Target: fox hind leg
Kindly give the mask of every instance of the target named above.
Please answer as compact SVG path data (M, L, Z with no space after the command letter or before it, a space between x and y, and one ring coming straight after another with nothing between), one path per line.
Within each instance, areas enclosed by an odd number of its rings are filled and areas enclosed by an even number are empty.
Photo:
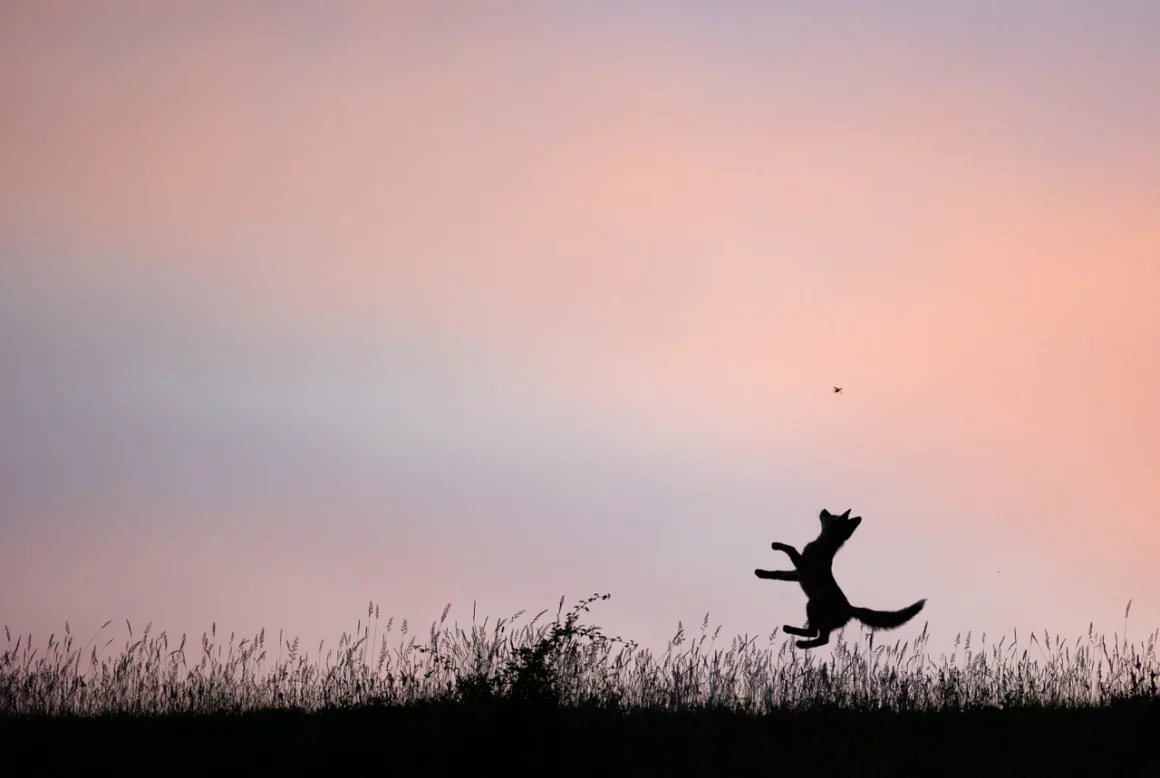
M822 646L827 644L829 639L830 630L821 630L817 637L811 640L796 641L796 646L803 649L809 649Z
M787 634L803 637L812 637L817 634L817 630L807 625L806 628L795 627L791 625L783 625L783 631Z

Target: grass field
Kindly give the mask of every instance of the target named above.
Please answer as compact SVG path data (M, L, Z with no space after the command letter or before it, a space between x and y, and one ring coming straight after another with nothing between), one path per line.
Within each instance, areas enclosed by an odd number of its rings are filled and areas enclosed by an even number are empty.
M986 643L986 636L957 638L951 656L928 657L926 629L913 643L882 642L869 632L852 644L839 635L832 651L802 652L775 631L766 641L734 637L726 647L705 620L693 636L681 626L661 656L585 622L591 606L609 595L595 595L545 621L545 611L518 627L522 614L464 627L446 625L448 611L420 638L405 622L381 621L375 604L353 632L310 653L295 640L261 634L239 640L207 632L195 647L146 629L131 635L118 657L104 655L113 641L98 634L80 646L68 627L41 650L26 636L11 636L0 660L0 746L5 754L27 751L90 764L97 754L139 755L160 746L166 758L217 766L312 769L377 759L383 767L424 770L497 768L509 773L663 775L811 770L840 775L931 774L1160 775L1160 670L1155 633L1138 644L1092 634L1070 641L1044 633ZM129 757L118 771L137 769ZM169 763L150 762L160 773Z

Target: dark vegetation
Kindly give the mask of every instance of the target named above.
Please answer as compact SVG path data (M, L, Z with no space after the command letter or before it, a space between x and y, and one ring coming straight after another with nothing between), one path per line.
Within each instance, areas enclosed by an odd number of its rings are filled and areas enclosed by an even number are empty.
M312 659L296 640L269 645L265 633L221 644L214 628L202 636L196 660L184 637L173 647L165 634L133 633L118 658L102 656L113 640L76 647L69 627L42 652L21 635L0 655L0 753L35 753L51 764L114 765L119 773L154 774L199 764L222 770L257 768L302 771L361 763L371 769L442 774L461 770L578 775L730 775L752 770L778 775L803 770L826 775L1160 775L1160 666L1155 633L1139 645L1091 634L1071 642L1044 633L974 651L970 633L937 662L926 655L926 630L912 643L879 643L872 632L849 644L839 635L830 652L803 652L773 633L765 649L747 637L719 647L706 617L696 638L679 629L660 657L580 621L594 601L609 597L594 595L549 622L514 627L522 612L492 624L445 627L449 606L422 642L391 619L380 629L377 607L331 650L320 644Z

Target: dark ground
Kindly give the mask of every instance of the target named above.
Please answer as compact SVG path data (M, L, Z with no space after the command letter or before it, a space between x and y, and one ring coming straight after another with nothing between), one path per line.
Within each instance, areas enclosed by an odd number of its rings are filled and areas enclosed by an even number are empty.
M12 774L39 774L41 768L110 767L120 775L182 774L192 769L277 771L281 774L333 774L336 769L363 768L383 774L461 774L466 770L507 775L734 775L759 771L763 776L797 774L852 776L931 775L1160 776L1160 699L1102 709L977 711L904 714L834 710L802 714L747 715L720 711L654 712L633 713L520 706L499 703L441 704L338 710L313 714L280 712L161 717L43 718L0 718L0 765ZM15 772L25 756L31 772Z

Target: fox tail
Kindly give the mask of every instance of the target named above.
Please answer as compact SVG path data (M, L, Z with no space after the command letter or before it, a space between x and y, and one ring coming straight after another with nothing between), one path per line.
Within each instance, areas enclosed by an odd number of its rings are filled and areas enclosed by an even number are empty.
M891 629L899 627L917 615L923 608L925 604L925 598L905 608L895 611L879 611L866 608L852 607L852 615L864 624L872 629Z

